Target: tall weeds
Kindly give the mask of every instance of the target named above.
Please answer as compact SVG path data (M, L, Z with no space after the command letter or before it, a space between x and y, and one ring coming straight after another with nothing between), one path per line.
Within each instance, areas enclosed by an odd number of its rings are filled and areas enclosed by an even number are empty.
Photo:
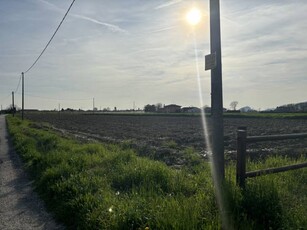
M7 117L10 132L16 151L21 155L26 167L35 181L36 190L59 221L65 223L68 229L144 229L148 227L152 229L221 229L221 221L215 199L213 184L211 178L209 164L196 157L191 149L187 150L187 159L191 159L191 164L187 169L177 170L173 169L160 162L136 156L133 150L114 145L91 143L85 144L56 134L46 126L36 125L27 121L21 122L18 118ZM306 217L306 185L307 177L305 169L278 175L267 176L248 180L247 189L243 191L234 184L234 168L231 164L227 169L227 179L224 190L224 197L227 213L231 218L232 227L238 229L298 229L307 226ZM252 162L250 168L255 168L260 165ZM290 159L274 159L284 163ZM272 159L268 159L266 164L271 164ZM195 166L194 171L189 168Z

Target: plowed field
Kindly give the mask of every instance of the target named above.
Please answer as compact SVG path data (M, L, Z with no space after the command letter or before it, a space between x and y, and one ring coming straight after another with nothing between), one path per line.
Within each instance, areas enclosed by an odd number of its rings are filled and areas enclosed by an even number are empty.
M177 165L184 164L183 154L185 149L192 147L201 155L206 156L207 152L204 140L204 135L203 128L200 117L196 116L154 116L135 115L91 114L69 113L32 113L26 114L26 118L31 120L50 123L55 128L82 138L94 139L106 142L122 143L138 150L140 155L147 155L164 161L170 165ZM246 126L248 131L248 136L278 134L283 134L307 132L307 120L301 119L254 118L224 118L224 124L226 159L231 159L235 158L236 141L236 129L240 126ZM307 152L307 139L301 140L292 140L273 142L266 142L251 144L248 146L250 155L253 158L264 157L270 154L283 154L293 156L297 156ZM210 125L210 117L207 119L209 135L212 127Z

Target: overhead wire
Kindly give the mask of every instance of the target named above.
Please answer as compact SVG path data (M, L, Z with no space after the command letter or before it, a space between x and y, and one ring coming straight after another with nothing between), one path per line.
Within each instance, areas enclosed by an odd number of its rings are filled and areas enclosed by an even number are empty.
M40 54L34 62L24 73L26 73L30 71L35 65L44 53L48 47L58 31L65 19L73 5L75 1L76 0L73 0L70 5L64 16L58 26L53 34L44 48ZM17 93L20 86L21 81L22 77L22 75L21 75L18 82L17 86L14 92ZM4 98L6 98L10 96L10 93L9 95Z
M91 98L87 98L71 99L65 99L55 98L40 96L26 93L25 95L26 95L30 97L37 98L45 100L61 101L90 101L93 99ZM17 95L20 95L18 92Z
M63 18L58 26L50 39L47 44L38 57L34 62L24 73L26 73L32 69L38 61L45 51L55 36L57 32L61 26L67 15L73 5L75 1L76 0L73 0L65 14Z
M14 92L17 93L19 88L22 76L21 74L19 80L19 81L17 86Z
M73 0L70 5L64 16L58 26L53 34L44 48L40 54L34 62L24 73L26 73L30 71L35 65L41 57L48 47L58 31L65 19L73 5L75 1L76 0ZM22 77L22 75L21 75L18 82L17 86L14 92L17 93L20 86L21 81ZM5 99L11 95L12 94L8 94L8 95L1 99L1 100Z
M21 80L21 76L20 76L17 86L14 92L15 93L17 93L20 85ZM8 93L6 96L0 99L1 101L11 96L11 93Z

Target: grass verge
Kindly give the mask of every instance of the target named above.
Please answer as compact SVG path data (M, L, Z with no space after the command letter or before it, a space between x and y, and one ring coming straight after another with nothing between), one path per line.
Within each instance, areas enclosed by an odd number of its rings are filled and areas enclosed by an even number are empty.
M52 131L47 126L27 121L22 122L19 118L8 116L7 120L15 149L21 156L27 169L35 181L35 186L37 191L58 220L64 223L68 229L143 229L147 228L152 229L221 229L221 221L215 199L209 164L205 162L199 165L192 171L188 169L177 170L169 168L163 163L136 156L135 151L128 149L124 149L117 145L90 143L86 144L62 137ZM227 169L227 181L223 191L224 195L226 214L231 219L229 227L237 229L303 229L307 224L305 217L306 211L306 189L307 173L306 169L256 178L248 181L246 190L242 191L234 183L234 167L230 165ZM262 166L284 161L290 160L274 158L268 160ZM258 168L259 164L251 163L249 167Z

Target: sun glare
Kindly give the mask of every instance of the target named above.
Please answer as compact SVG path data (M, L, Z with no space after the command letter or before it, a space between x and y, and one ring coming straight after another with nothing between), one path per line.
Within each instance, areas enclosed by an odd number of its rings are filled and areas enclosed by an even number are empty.
M188 12L186 16L186 20L187 20L189 24L193 25L193 26L198 24L200 22L201 18L201 13L199 9L195 8L192 9Z

